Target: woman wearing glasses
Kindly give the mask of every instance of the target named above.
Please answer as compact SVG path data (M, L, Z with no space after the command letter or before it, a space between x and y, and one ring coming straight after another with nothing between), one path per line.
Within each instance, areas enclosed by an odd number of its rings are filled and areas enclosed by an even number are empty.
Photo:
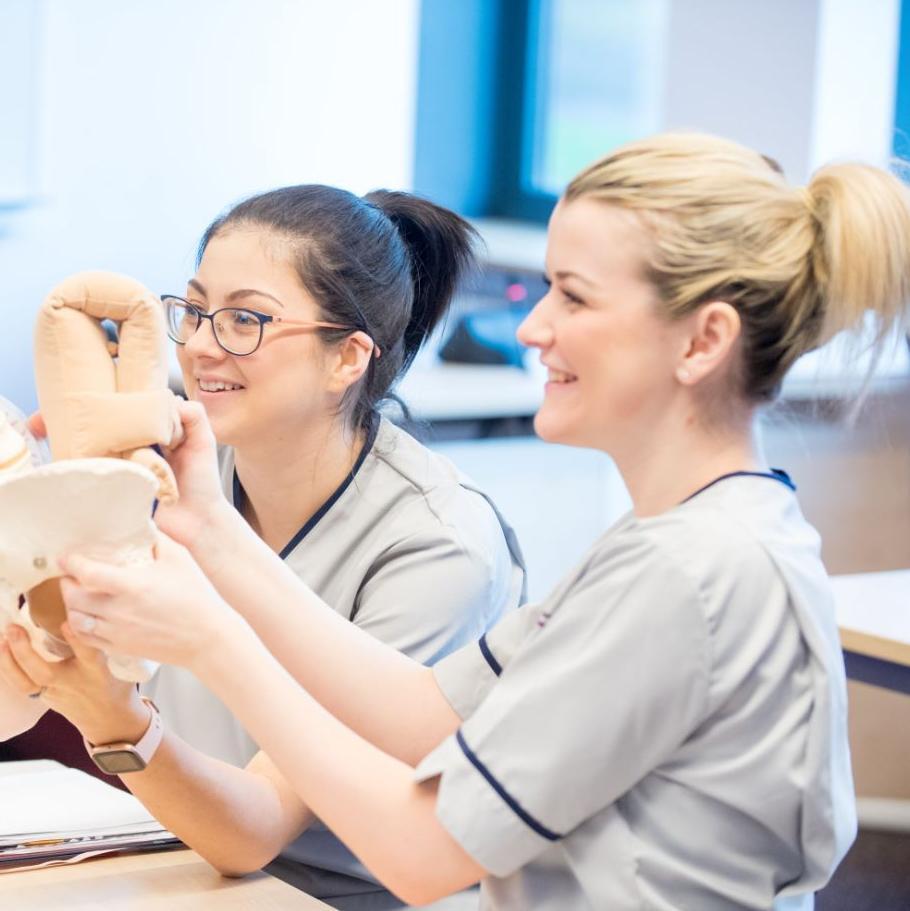
M240 872L251 845L262 839L264 853L312 812L325 820L389 889L417 905L481 880L484 908L491 911L812 909L812 893L826 882L855 834L855 816L846 732L845 681L831 594L815 533L802 518L790 478L766 465L755 429L756 412L777 395L787 370L801 354L874 318L883 334L907 318L910 299L910 197L896 177L860 164L824 168L804 187L792 187L761 155L728 141L702 135L664 134L622 147L573 179L550 220L546 267L552 286L518 331L522 342L537 349L550 374L535 429L549 441L601 449L614 457L630 491L634 509L603 536L540 606L515 611L482 639L426 669L341 621L228 512L213 478L213 446L193 403L185 417L189 450L174 465L220 555L185 549L163 537L156 564L128 570L77 557L65 561L68 619L83 645L138 652L185 666L214 689L249 726L285 778L267 788L253 777L225 779L219 791L200 771L188 801L210 792L205 823L167 794L179 753L166 735L145 770L124 777L160 818L223 871ZM240 617L263 597L288 609L299 642L292 678ZM80 723L90 737L146 730L153 710L105 728L86 711ZM31 668L20 688L45 685L48 671L23 649L18 657ZM256 819L232 823L255 805Z
M379 191L362 198L332 187L309 185L281 189L246 200L209 226L200 243L197 269L183 296L162 297L188 397L202 404L219 443L220 471L224 494L264 543L341 617L420 662L431 663L480 635L504 613L524 599L524 569L515 537L488 498L450 464L378 414L378 407L446 311L459 281L472 264L473 229L454 213L407 194ZM171 730L204 754L244 766L257 751L251 738L218 699L179 668L163 667L143 692L157 703ZM400 907L325 827L317 822L279 858L273 870L318 897L357 909ZM289 606L263 600L246 619L292 673L297 662L298 635L287 625ZM243 555L224 552L184 505L157 510L158 525L176 538L243 563Z

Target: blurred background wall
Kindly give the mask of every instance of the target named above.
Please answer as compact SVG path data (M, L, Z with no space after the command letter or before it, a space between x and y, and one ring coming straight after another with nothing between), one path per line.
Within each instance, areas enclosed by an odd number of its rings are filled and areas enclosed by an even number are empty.
M0 86L0 188L8 177L0 215L0 393L28 410L35 406L30 355L33 314L50 287L70 273L91 267L132 274L157 292L181 290L194 267L194 247L206 225L227 205L250 193L289 183L326 182L363 192L377 186L407 187L411 184L419 7L417 0L345 0L336 4L311 0L165 0L1 0L0 5L0 59L5 60Z

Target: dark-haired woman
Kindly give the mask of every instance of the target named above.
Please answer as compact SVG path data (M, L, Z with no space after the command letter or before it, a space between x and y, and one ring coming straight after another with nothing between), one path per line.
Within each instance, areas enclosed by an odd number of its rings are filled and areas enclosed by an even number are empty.
M472 263L473 229L453 213L408 194L379 191L362 198L336 188L308 185L278 189L243 202L211 225L201 240L196 273L180 296L164 298L188 397L203 404L218 441L224 493L266 544L342 617L422 663L431 663L479 636L524 597L524 568L514 536L489 499L446 461L380 415L377 409L447 309L460 277ZM319 821L300 819L300 828L312 823L300 838L264 839L260 865L291 841L271 869L305 890L342 908L373 909L402 907ZM143 693L157 704L170 730L201 752L239 767L256 754L255 744L223 704L188 673L164 666ZM292 675L299 660L297 639L287 636L287 605L263 602L246 619ZM206 531L187 524L192 513L179 507L157 512L160 527L188 545L206 551ZM251 768L275 776L266 757L257 756ZM188 753L187 763L204 763L203 757ZM111 704L110 723L123 714ZM138 701L122 690L117 699Z

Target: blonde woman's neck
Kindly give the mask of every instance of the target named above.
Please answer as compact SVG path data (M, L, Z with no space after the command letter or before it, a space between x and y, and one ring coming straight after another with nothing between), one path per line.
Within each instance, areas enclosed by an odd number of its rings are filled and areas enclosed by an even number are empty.
M678 505L702 487L723 475L739 471L768 471L767 465L755 430L754 421L750 419L737 426L711 427L683 422L649 429L647 439L639 439L634 448L628 447L623 451L612 453L632 498L634 511L640 518L655 516Z

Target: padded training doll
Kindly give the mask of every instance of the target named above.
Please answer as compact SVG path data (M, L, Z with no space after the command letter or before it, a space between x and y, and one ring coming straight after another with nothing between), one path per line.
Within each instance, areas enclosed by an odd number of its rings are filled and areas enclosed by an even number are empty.
M153 444L171 445L177 441L181 427L173 394L167 388L166 332L161 301L138 282L125 276L103 272L83 272L68 278L51 291L39 312L35 336L35 368L39 407L47 429L53 459L120 457L148 467L159 481L159 499L166 502L177 498L176 482L165 460L149 447ZM118 343L111 344L101 321L110 321L118 325Z
M36 467L23 451L27 442L6 419L0 416L0 617L25 625L36 651L48 660L59 660L70 653L59 632L66 613L59 590L57 557L72 550L120 563L151 560L155 536L151 515L155 497L166 503L177 498L176 483L167 463L151 446L177 444L181 430L175 397L167 388L166 336L161 302L138 282L114 273L86 272L72 276L53 289L39 312L35 338L35 364L39 406L46 425L53 463ZM109 668L118 678L140 682L149 678L153 665L133 659L109 656ZM116 323L118 343L110 343L102 321Z

